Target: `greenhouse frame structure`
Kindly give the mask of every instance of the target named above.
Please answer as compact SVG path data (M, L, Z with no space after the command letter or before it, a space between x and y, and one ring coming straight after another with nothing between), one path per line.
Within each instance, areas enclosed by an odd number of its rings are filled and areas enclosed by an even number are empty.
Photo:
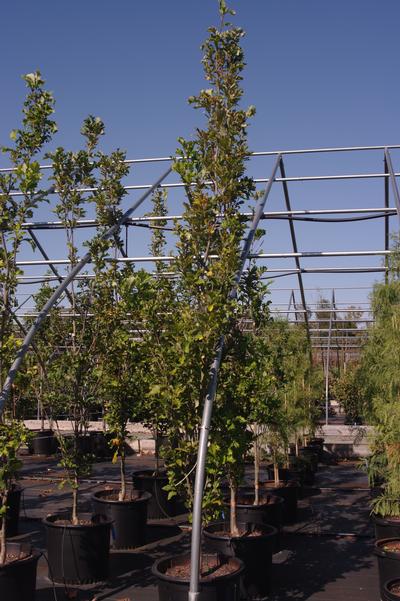
M390 218L396 216L400 222L400 196L397 180L400 174L394 171L391 150L400 149L400 145L362 146L255 152L251 157L271 157L275 163L268 178L254 178L255 184L266 187L254 210L243 214L250 224L247 230L241 257L241 265L230 294L234 296L248 260L265 261L279 259L294 259L295 268L268 268L266 279L275 279L287 276L296 276L297 287L288 288L290 297L287 309L272 309L271 314L282 315L305 326L311 351L325 351L326 399L326 420L328 424L329 376L330 356L333 350L340 348L342 338L346 341L346 350L357 353L369 328L348 328L340 325L343 308L338 308L334 285L329 308L325 310L329 315L326 327L320 328L321 320L310 320L304 274L330 274L383 273L387 277L390 248ZM91 259L87 252L67 275L60 272L60 267L69 263L68 259L52 259L38 232L63 228L59 221L31 221L23 225L41 259L21 259L16 262L21 267L44 267L51 270L52 275L19 276L20 284L33 285L46 281L58 281L59 285L41 311L35 315L22 310L30 296L18 306L12 316L26 336L6 380L0 398L0 411L2 411L13 381L37 331L56 302L69 300L68 288L73 280L92 276L81 272ZM372 219L382 220L383 225L383 248L327 251L316 250L300 251L297 236L296 221L333 221L338 223ZM296 182L377 180L383 180L382 205L378 207L293 209L289 184ZM126 230L125 247L116 261L120 262L142 263L173 262L174 256L132 256L128 253L130 232L132 228L144 225L150 227L160 220L175 221L182 218L179 214L160 217L143 215L136 218L133 214L157 188L178 189L183 187L183 183L166 181L172 170L172 157L127 160L128 164L169 164L168 169L151 184L129 184L124 187L130 192L141 192L139 198L132 202L119 221L103 236L108 239L124 226ZM208 434L224 341L222 333L211 368L209 385L204 405L196 472L192 540L190 601L195 601L199 595L199 568L202 497ZM286 159L290 156L321 155L329 153L362 153L376 151L383 155L383 168L374 172L359 172L347 174L287 176ZM270 253L250 251L260 221L287 220L289 227L291 251ZM384 265L342 266L304 267L302 262L305 258L368 257L384 256ZM268 211L269 192L279 186L282 192L284 210ZM96 226L96 220L84 219L77 223L78 228L92 228ZM349 347L347 333L352 329L362 334ZM365 325L373 321L371 309L363 309L362 313L368 313L368 318L355 320ZM29 331L25 331L23 319L34 315L35 319ZM42 170L51 169L51 165L41 165ZM21 191L13 191L12 196L23 195ZM79 190L90 193L92 188ZM0 170L6 172L12 169L7 167ZM348 289L358 289L354 285ZM300 302L295 301L298 294Z

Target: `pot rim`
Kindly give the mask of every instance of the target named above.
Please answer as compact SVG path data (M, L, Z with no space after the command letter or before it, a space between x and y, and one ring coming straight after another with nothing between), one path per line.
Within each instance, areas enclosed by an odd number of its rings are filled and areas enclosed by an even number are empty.
M300 487L300 484L298 480L280 480L279 483L283 486L276 486L274 481L273 479L269 479L269 480L260 481L260 486L271 483L275 485L274 486L271 486L271 490L272 489L278 490L284 488L296 488Z
M167 475L165 471L158 472L158 474L155 474L155 470L149 469L145 469L141 470L137 470L131 473L131 477L137 477L150 480L151 479L157 480L158 479L167 479Z
M257 509L261 507L271 506L275 506L284 503L284 498L268 493L264 493L264 497L267 496L274 499L272 503L268 502L262 502L262 496L258 505L248 504L244 504L236 501L236 506L239 507L253 508ZM242 493L239 497L254 497L254 493ZM229 499L224 501L224 505L230 505Z
M203 553L202 556L218 556L228 560L228 562L233 562L237 563L237 570L229 574L226 574L209 579L200 578L199 582L204 586L211 586L216 582L221 582L242 574L245 568L244 563L239 558L233 557L227 557L222 554L216 553ZM169 561L173 559L182 558L190 559L190 554L184 553L185 554L171 555L160 558L153 563L151 570L153 575L162 580L185 585L190 583L190 579L185 579L169 576L159 570L158 567L160 563Z
M400 577L396 577L389 580L385 581L384 585L384 589L386 592L391 594L394 595L391 591L389 587L395 584L400 584Z
M392 516L396 519L391 519L391 516L380 516L379 514L371 513L372 517L375 522L379 524L383 524L398 525L400 528L400 516L396 517L397 516Z
M126 505L130 503L144 503L149 501L152 496L150 492L144 491L138 491L141 497L134 499L129 498L122 501L111 499L106 499L96 496L103 493L108 493L119 492L119 489L110 489L112 490L103 489L99 491L94 492L91 499L95 498L95 500L101 503L113 505Z
M29 563L34 561L38 561L43 554L43 552L37 548L31 546L27 543L14 541L6 541L6 547L9 545L17 545L20 547L24 545L30 546L30 553L27 557L17 559L11 562L6 564L0 565L0 571L5 571L8 569L12 569L13 566L17 566L23 563Z
M46 527L58 529L63 529L80 530L96 528L103 527L107 527L112 524L114 520L102 514L89 514L81 513L80 515L81 517L85 516L92 520L97 517L101 517L101 521L97 522L93 522L93 520L91 524L57 524L52 520L61 519L68 519L72 513L67 512L63 513L48 514L44 517L42 521Z
M400 536L398 537L390 537L382 539L375 540L374 551L375 555L382 557L388 557L394 559L398 559L400 562L400 550L397 552L387 551L382 548L383 545L389 542L398 541L400 544Z
M249 541L257 541L263 539L275 537L278 533L277 528L271 525L267 524L258 523L240 522L241 523L249 524L261 529L269 530L269 532L255 537L229 536L231 535L222 536L223 535L208 531L209 527L221 527L227 526L227 521L220 521L218 522L213 522L204 527L203 530L204 535L209 538L218 539L238 541L248 540Z

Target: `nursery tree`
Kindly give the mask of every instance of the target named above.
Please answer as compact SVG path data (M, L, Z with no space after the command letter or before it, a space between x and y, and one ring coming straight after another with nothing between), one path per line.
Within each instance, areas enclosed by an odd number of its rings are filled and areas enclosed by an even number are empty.
M105 232L120 219L122 214L121 203L126 192L121 180L129 173L129 167L125 162L126 154L118 150L108 156L100 152L96 153L96 167L98 171L98 181L97 190L92 200L95 204L97 225L96 235L89 244L94 266L94 279L91 285L91 308L93 316L91 320L95 341L95 346L96 364L93 370L93 376L98 382L98 393L104 401L104 417L111 435L111 445L114 450L113 461L120 460L121 487L118 500L123 501L126 497L125 449L127 433L127 424L134 411L135 397L140 396L141 382L138 373L140 367L138 349L129 325L133 320L127 316L127 307L123 297L126 287L126 283L133 273L133 265L127 265L122 269L118 268L117 255L124 249L119 233L109 240L101 239Z
M34 210L43 202L47 200L48 191L37 189L42 177L37 157L42 152L44 145L50 141L57 128L55 122L50 118L54 111L54 100L52 94L44 89L44 82L39 71L23 76L28 91L23 107L22 127L11 132L12 147L2 147L2 152L7 154L13 171L0 173L0 282L1 286L0 305L0 385L3 381L19 344L15 323L14 311L17 304L16 298L18 279L22 272L17 264L17 256L24 242L33 243L22 227L23 223L31 218ZM19 193L13 194L16 189Z
M175 289L174 279L170 278L166 272L171 268L159 260L155 265L154 277L149 279L147 285L147 297L143 309L143 351L146 367L142 376L146 379L146 398L143 406L142 421L152 430L156 443L156 473L159 469L159 439L166 434L166 408L169 402L170 381L172 371L176 369L174 352L166 354L165 350L173 347L176 342L175 323L177 318L179 307ZM150 225L152 232L150 250L151 255L159 257L165 254L167 221L163 219L158 219ZM152 196L153 209L151 215L161 217L165 217L167 213L167 195L165 190L157 189Z
M26 232L22 228L23 223L32 217L34 209L47 199L48 191L38 189L42 176L37 158L41 153L45 144L50 141L57 128L51 117L54 111L54 100L52 94L44 89L44 82L39 71L23 76L28 92L24 102L22 124L21 128L13 130L10 135L13 143L12 147L2 147L2 152L6 154L14 170L0 173L0 283L1 287L0 302L0 383L2 384L19 344L19 338L15 324L14 310L17 304L17 292L18 278L22 273L17 264L17 256L22 246L27 240ZM2 524L0 538L0 564L4 564L6 557L6 521L7 499L20 464L16 454L21 445L28 441L28 433L21 423L14 420L7 422L3 418L0 427L0 495L1 499L0 512ZM17 195L12 192L19 189ZM22 383L17 381L16 386Z
M240 535L236 519L237 490L244 476L244 461L254 439L249 427L251 423L262 415L265 420L271 419L273 402L265 393L271 378L268 352L263 342L262 331L269 319L269 310L265 298L268 289L261 283L260 276L263 270L251 265L243 278L239 291L235 316L231 323L230 331L226 338L225 355L220 371L220 384L216 401L213 438L215 447L215 459L223 468L228 479L230 490L230 531L232 535ZM255 504L259 502L257 486Z
M0 424L0 517L1 521L0 540L0 565L4 564L6 560L6 513L8 505L8 496L11 491L15 481L17 473L22 465L22 463L17 454L21 446L27 444L29 439L29 432L22 422L16 421Z
M105 269L107 253L112 249L117 250L121 244L118 235L108 241L100 240L104 229L116 222L120 215L119 203L125 192L121 183L128 170L124 161L125 155L118 150L106 156L97 149L99 140L104 132L104 125L99 118L90 116L84 122L81 132L86 142L85 148L76 152L67 151L60 147L47 156L53 161L53 173L51 177L57 189L58 201L55 210L65 229L70 271L79 261L79 245L76 234L77 221L86 215L85 203L95 202L98 225L97 236L88 244L94 265L95 277L92 283L86 279L79 283L73 282L69 291L70 307L64 310L68 316L62 321L54 321L53 317L59 309L53 309L47 324L60 328L56 336L62 340L57 352L49 364L46 376L47 403L61 412L65 412L70 419L73 431L73 439L58 434L62 456L61 465L65 470L67 483L71 486L73 494L72 513L72 523L78 523L77 515L79 479L88 474L93 457L81 440L81 436L87 432L89 416L101 392L101 372L99 368L100 346L104 340L106 324L105 313L110 307L109 300L115 298L116 264L112 265L109 270ZM103 303L101 316L97 320L93 315L93 311L99 310ZM82 187L93 189L93 193L82 192ZM110 327L113 323L111 318L106 332L111 335Z
M168 379L155 382L158 394L162 394L165 401L167 432L179 440L166 450L165 456L172 494L178 490L183 492L191 506L202 402L205 396L211 362L219 335L231 332L236 303L229 295L239 266L241 242L245 229L239 210L243 203L251 198L255 190L254 181L245 175L245 162L249 155L246 132L247 121L254 113L253 106L246 110L239 108L243 93L241 87L244 58L240 43L244 31L226 24L226 16L233 13L220 1L220 27L209 28L209 37L203 45L203 66L209 87L189 99L190 104L204 113L207 127L197 129L194 140L180 139L180 147L174 167L184 183L185 198L182 222L174 226L177 239L177 252L175 270L177 278L176 293L179 300L179 312L171 327L167 361L172 367ZM208 457L207 477L203 510L212 514L215 500L219 495L218 484L223 468L219 461L218 450L211 436Z

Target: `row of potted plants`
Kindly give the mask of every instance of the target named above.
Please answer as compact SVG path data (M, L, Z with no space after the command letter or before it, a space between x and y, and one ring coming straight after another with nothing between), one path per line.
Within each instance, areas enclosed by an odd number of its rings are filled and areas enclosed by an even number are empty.
M151 251L156 257L163 254L173 240L177 249L172 268L157 262L154 275L126 262L121 269L116 258L125 251L119 234L105 242L102 235L119 218L126 191L122 183L129 170L122 151L105 154L98 149L105 126L99 118L87 117L81 130L85 148L73 153L60 147L45 156L53 162L47 190L38 190L41 174L35 157L54 134L53 100L38 72L25 77L29 90L22 129L13 132L14 147L8 151L16 172L0 175L4 204L3 222L8 226L15 215L15 227L7 232L9 246L3 244L2 282L8 294L2 313L1 378L18 346L17 324L11 319L17 283L16 255L25 238L20 225L30 217L34 209L57 189L55 212L65 231L70 271L80 259L79 223L92 205L97 224L96 233L88 245L92 256L93 276L71 284L64 301L54 308L40 331L11 396L9 411L24 394L33 395L46 415L53 417L66 483L72 490L71 513L46 517L51 575L57 580L81 582L105 578L111 520L120 534L116 544L125 546L128 529L119 527L118 507L131 521L133 512L144 512L150 498L143 477L133 490L128 486L125 459L128 420L145 422L158 437L167 436L162 450L165 476L157 462L155 477L165 478L162 487L167 503L180 498L191 512L201 410L212 356L222 333L226 339L208 451L203 508L206 540L216 554L204 556L205 588L213 586L212 575L216 576L217 599L238 598L240 574L245 568L244 584L250 597L264 594L269 586L268 571L284 495L289 498L296 486L287 486L279 465L288 473L302 467L297 473L310 482L315 464L312 451L299 448L298 439L315 427L316 411L304 329L271 320L262 270L251 261L240 283L236 299L229 294L240 263L242 240L247 228L239 209L258 195L254 181L244 174L248 152L246 128L255 108L242 109L243 31L226 23L233 11L219 0L220 25L211 29L203 47L205 76L210 87L189 100L206 115L206 126L191 140L181 139L174 167L185 186L184 218L169 231L165 218L152 225ZM121 488L99 492L94 502L98 517L79 514L79 482L90 473L92 455L82 444L91 411L102 400L114 461L119 461ZM11 479L18 467L17 450L29 436L19 423L4 419L3 476L0 480L3 517L6 511ZM164 561L155 568L161 580L178 577L174 599L185 598L189 563L181 559ZM87 548L105 549L94 567L76 568L77 549L85 531ZM254 494L242 489L245 459L253 445L255 461ZM260 485L260 453L266 444L272 456L273 481ZM0 565L14 568L18 562L6 543L5 523L3 518ZM153 196L154 214L166 216L166 195L159 189ZM52 293L52 285L45 283L34 297L39 311ZM70 415L72 437L62 437L57 418L61 413ZM297 441L295 466L288 452L290 439ZM245 562L229 557L230 542L235 541L236 552ZM247 560L247 545L263 564ZM17 187L25 193L16 202L10 192ZM24 551L24 561L37 556ZM52 564L52 550L57 550L58 559ZM286 505L287 518L295 506ZM229 584L227 574L236 574ZM167 600L170 591L159 595Z

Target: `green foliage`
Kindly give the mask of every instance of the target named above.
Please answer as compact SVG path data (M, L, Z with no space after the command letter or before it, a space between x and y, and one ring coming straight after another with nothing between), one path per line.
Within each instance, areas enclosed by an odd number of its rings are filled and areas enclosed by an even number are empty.
M232 12L221 2L221 28L209 28L209 35L203 46L203 67L209 87L190 99L190 103L205 114L207 123L204 129L197 129L194 140L181 140L174 167L184 183L186 196L182 221L174 226L177 239L177 253L174 267L177 278L175 283L167 282L166 278L158 278L165 301L162 308L152 301L147 321L153 354L149 363L149 399L160 404L161 411L157 415L158 422L171 441L164 454L168 470L170 496L178 492L184 495L190 509L193 495L194 468L196 461L201 413L212 359L220 335L224 332L228 344L223 361L230 365L235 361L249 360L249 353L236 338L238 302L229 297L240 260L241 242L246 228L238 212L243 203L254 195L256 185L245 174L245 163L249 155L246 134L247 120L254 112L253 108L244 111L239 105L243 93L240 87L244 60L240 44L243 34L241 29L227 26L224 17ZM226 369L221 376L219 394L210 441L206 472L207 476L203 508L207 519L213 515L220 502L219 482L227 464L233 464L239 454L239 433L243 431L243 419L224 413L237 378ZM223 423L224 419L229 431L230 449L217 422ZM161 329L155 313L161 309L163 320ZM154 249L160 249L159 241L155 241ZM234 448L237 433L238 449ZM240 399L246 394L240 389Z
M22 463L17 454L21 446L27 445L30 438L30 433L21 421L11 421L7 423L0 423L0 494L2 498L10 491L17 476L17 472L21 468ZM4 504L0 511L1 516L5 513Z
M13 420L7 423L0 423L0 518L2 522L0 544L0 565L4 563L5 559L6 529L6 522L5 517L7 509L7 499L8 495L11 491L16 479L18 470L23 465L17 454L22 445L28 444L30 434L26 427L21 422Z
M364 396L363 375L358 366L351 365L347 367L346 371L336 377L332 384L332 393L334 397L345 411L347 417L352 421L364 415L364 409L365 403Z
M37 189L42 176L36 156L41 153L44 145L51 140L52 136L57 130L55 122L50 118L54 110L54 100L50 92L44 90L44 81L39 72L24 76L28 91L23 108L22 127L11 132L12 147L1 147L2 152L8 155L13 171L0 173L0 284L2 291L0 302L0 384L2 384L19 346L19 332L15 329L13 313L17 304L16 293L18 278L22 273L16 262L18 253L25 242L29 241L22 224L31 218L35 209L46 200L48 192ZM16 190L21 190L20 194L12 194Z
M368 339L363 349L360 368L364 385L364 393L369 403L370 411L369 417L375 431L372 447L373 452L369 467L370 478L384 481L382 494L373 501L372 510L379 515L400 516L400 412L400 358L398 350L400 343L400 285L398 265L399 240L394 238L393 245L394 252L389 263L389 273L388 282L374 285L371 301L375 322L370 331Z

